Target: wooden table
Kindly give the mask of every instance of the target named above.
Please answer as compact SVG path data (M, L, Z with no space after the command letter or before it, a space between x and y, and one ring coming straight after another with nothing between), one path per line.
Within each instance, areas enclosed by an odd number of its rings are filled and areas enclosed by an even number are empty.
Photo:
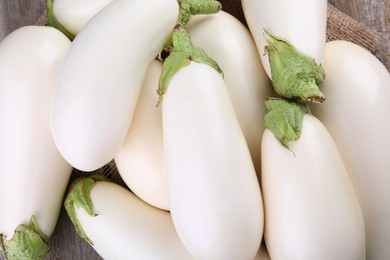
M329 0L328 2L334 6L370 28L382 34L382 40L377 55L385 64L389 70L390 66L390 0ZM90 260L101 259L94 251L91 246L78 237L75 233L72 225L66 213L62 210L56 229L51 239L52 245L52 249L47 259L67 259L71 260L86 259ZM0 0L0 41L7 35L14 30L24 25L34 24L42 13L45 7L45 0Z

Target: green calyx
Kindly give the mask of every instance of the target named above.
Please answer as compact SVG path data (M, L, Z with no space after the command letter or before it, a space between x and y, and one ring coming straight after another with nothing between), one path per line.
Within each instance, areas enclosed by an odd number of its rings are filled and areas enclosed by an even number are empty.
M171 39L166 42L171 43L164 46L165 50L169 49L170 53L168 57L164 60L160 77L159 82L159 86L157 91L159 98L157 105L162 101L163 96L167 90L170 82L176 73L183 68L189 65L191 61L207 64L223 75L222 71L216 62L210 57L207 54L204 50L198 47L193 45L190 36L186 30L182 26L178 26L178 27L174 29Z
M0 235L0 246L6 260L22 260L26 259L33 260L37 260L44 259L48 253L50 249L49 243L49 239L42 231L39 227L36 220L35 215L31 216L29 224L22 224L17 227L13 236L11 240L7 240L4 235Z
M57 19L54 13L52 5L52 0L47 0L46 3L46 8L48 19L48 26L54 27L60 31L72 41L75 37L75 35L74 35L67 30Z
M168 57L163 60L161 52L157 58L163 62L162 73L161 72L157 93L159 97L158 99L157 106L160 104L171 80L176 73L183 68L189 65L191 60L202 63L207 64L222 74L222 71L214 60L208 56L204 50L198 47L193 45L190 37L188 33L183 27L190 21L192 15L207 14L213 14L219 12L222 8L221 3L215 0L178 0L180 8L178 20L177 24L171 35L164 44L162 50L169 53Z
M268 56L272 75L272 82L275 92L284 98L301 101L319 103L323 102L325 98L324 94L320 91L319 87L324 80L325 74L322 66L318 66L314 59L301 52L287 41L271 34L271 33L264 29L266 39L268 44L265 48L265 51Z
M178 22L179 25L184 26L188 23L191 18L192 15L205 14L213 14L218 12L221 10L222 6L220 2L213 0L178 0L179 5L180 7L180 11L179 15Z
M268 111L264 117L264 121L265 127L271 131L275 137L284 147L288 148L288 142L298 140L301 134L304 114L307 112L307 106L301 103L293 102L283 99L271 98L265 101L265 106Z
M94 176L85 177L76 179L71 185L69 189L68 193L65 199L64 204L66 210L73 224L78 235L86 241L92 245L92 241L87 237L78 219L76 214L75 207L82 208L91 216L96 216L94 210L90 196L91 191L97 181L107 181L107 178L101 175L92 175Z

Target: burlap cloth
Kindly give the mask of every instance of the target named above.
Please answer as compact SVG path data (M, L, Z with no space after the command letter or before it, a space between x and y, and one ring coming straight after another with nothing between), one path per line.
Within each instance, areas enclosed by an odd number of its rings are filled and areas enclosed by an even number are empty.
M328 4L327 38L327 41L336 40L347 40L355 43L365 48L374 54L376 54L378 45L380 41L380 34L372 30L366 26L360 23L351 17L340 11L330 4ZM112 161L105 166L95 172L91 173L82 172L75 169L72 176L74 178L80 176L86 176L95 173L102 174L109 178L113 181L124 186L125 185L116 168L114 161ZM223 10L231 14L241 21L246 26L244 15L242 10L241 1L237 0L219 0L222 4ZM47 21L47 16L45 11L37 22L37 25L46 25Z

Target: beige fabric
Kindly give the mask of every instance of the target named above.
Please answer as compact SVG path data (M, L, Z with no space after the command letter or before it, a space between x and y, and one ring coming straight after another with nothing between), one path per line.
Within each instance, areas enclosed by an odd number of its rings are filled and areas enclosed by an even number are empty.
M48 20L47 15L46 9L36 23L36 25L42 26L46 25Z
M358 22L349 16L337 9L333 6L329 4L328 7L327 35L327 40L347 40L355 43L369 50L375 54L377 50L377 45L380 39L380 34L372 30L366 26Z

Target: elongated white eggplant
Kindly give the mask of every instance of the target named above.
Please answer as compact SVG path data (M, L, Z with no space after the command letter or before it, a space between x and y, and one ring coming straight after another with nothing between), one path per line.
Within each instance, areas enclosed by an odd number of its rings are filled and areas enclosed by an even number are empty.
M390 259L390 188L390 162L389 158L390 150L390 119L389 115L390 105L388 98L390 94L390 74L383 64L372 54L358 45L345 41L334 41L326 44L325 50L324 67L327 76L322 88L328 100L319 106L312 106L312 111L324 124L330 132L336 143L350 175L362 207L365 222L367 247L367 259Z
M189 65L183 68L174 76L164 97L163 106L163 131L170 209L177 232L185 245L197 259L250 259L255 256L261 242L263 231L263 215L262 200L259 185L247 145L237 119L223 79L217 71L207 65L191 61Z
M184 28L177 27L172 36L172 50L164 62L158 92L160 99L164 95L162 107L164 152L170 208L175 227L182 241L195 258L202 259L251 259L255 257L262 239L263 229L263 215L262 198L258 181L248 147L238 121L218 64L202 49L192 44L190 36Z
M312 115L306 114L303 118L302 132L299 140L289 143L290 150L285 148L268 129L265 130L262 141L262 188L264 200L265 220L265 241L271 259L309 259L348 259L352 260L365 259L365 236L363 216L353 187L343 162L333 140L321 122Z
M62 205L62 201L72 168L60 154L55 145L52 137L50 125L50 105L52 98L52 94L59 68L70 46L70 41L56 29L49 27L28 26L17 29L7 36L0 44L0 194L0 225L1 243L5 256L9 259L42 259L49 249L47 242L53 231Z
M249 31L241 22L231 15L223 11L210 15L201 15L192 17L187 26L188 31L194 44L205 50L219 65L224 73L224 79L238 119L250 150L257 174L260 178L261 162L261 136L264 129L263 118L265 111L263 103L267 96L271 96L272 90L271 84L264 70L259 57L256 46Z
M80 236L87 240L104 259L167 259L188 260L193 258L181 242L176 232L169 212L155 208L143 202L128 190L116 184L91 177L76 180L72 185L65 201L65 206Z
M60 151L70 164L81 171L92 171L104 165L112 160L124 141L128 131L145 74L150 63L157 56L165 41L171 33L178 19L179 7L176 0L116 0L95 15L76 37L73 42L60 73L54 96L51 116L54 139Z
M156 60L151 63L143 85L132 122L127 136L122 146L115 156L115 162L118 170L123 180L132 191L144 201L154 206L162 209L169 210L167 182L164 166L163 144L162 123L161 107L156 107L156 90L161 72L161 62Z

